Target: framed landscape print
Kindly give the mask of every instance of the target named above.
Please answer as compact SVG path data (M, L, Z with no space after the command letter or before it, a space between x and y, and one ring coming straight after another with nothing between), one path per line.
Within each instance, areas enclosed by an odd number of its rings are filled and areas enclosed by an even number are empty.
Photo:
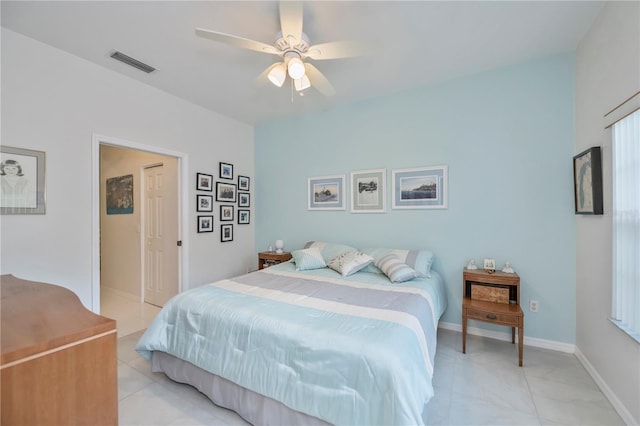
M325 176L308 178L308 210L345 210L346 206L345 185L345 175L333 175L331 176Z
M133 174L109 178L106 181L106 210L108 215L119 214L133 214L134 208L133 188L134 184Z
M371 170L355 171L351 173L351 213L376 213L385 212L386 206L386 169L373 169Z
M231 224L224 224L222 225L221 226L221 242L224 242L233 241L233 225Z
M9 215L24 214L45 214L45 152L5 146L0 146L0 213Z
M250 222L250 210L239 209L238 212L238 224L249 224Z
M197 181L196 185L196 189L199 190L208 191L212 191L213 189L213 176L208 174L198 173L197 174L196 181Z
M220 162L219 165L219 172L220 178L227 179L233 179L233 165L228 163Z
M392 173L392 209L447 209L447 165L440 166L393 170Z
M238 190L243 191L249 191L250 189L250 178L246 176L238 176Z
M601 152L600 147L592 147L580 153L573 158L574 179L574 196L575 214L584 214L599 215L603 214L603 192L602 175Z
M213 210L213 197L210 195L202 195L198 194L197 197L197 207L196 211L199 212L212 212Z
M221 205L220 208L220 220L223 221L232 221L234 218L234 206L232 205Z
M229 202L236 203L236 185L228 183L220 182L216 182L216 201L223 202Z
M250 207L250 193L246 192L242 192L238 191L238 206L241 207Z
M213 232L213 216L198 216L197 229L197 233Z

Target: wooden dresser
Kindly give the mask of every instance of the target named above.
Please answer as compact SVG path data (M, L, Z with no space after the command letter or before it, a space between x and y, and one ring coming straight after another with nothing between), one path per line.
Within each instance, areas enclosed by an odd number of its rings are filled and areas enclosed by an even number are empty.
M11 275L1 275L0 280L1 308L1 359L0 364L1 396L1 425L118 425L117 371L117 334L115 321L95 314L84 308L79 299L72 291L58 286L19 279Z

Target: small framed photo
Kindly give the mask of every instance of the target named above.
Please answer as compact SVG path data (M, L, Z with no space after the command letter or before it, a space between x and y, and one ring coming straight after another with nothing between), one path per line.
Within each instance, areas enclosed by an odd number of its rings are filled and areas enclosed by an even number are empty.
M241 207L250 207L250 193L246 192L242 192L238 191L238 206Z
M236 203L236 185L228 183L220 182L216 182L216 201L223 202L231 202Z
M232 221L234 218L234 206L232 205L221 205L220 208L220 220L223 221Z
M599 215L603 215L603 188L602 175L601 152L600 147L592 147L573 157L574 179L574 192L575 214Z
M233 165L228 163L220 162L219 165L219 172L220 178L225 179L233 179Z
M308 179L308 210L345 210L346 206L345 185L345 175L334 175L332 176L312 177Z
M447 165L396 170L392 170L392 209L447 209Z
M249 191L250 189L250 178L246 176L243 176L239 175L238 178L238 190L243 191Z
M385 212L386 186L386 169L375 169L371 170L355 171L351 173L351 213L378 213Z
M221 226L221 242L224 242L233 241L233 225L231 224L224 224L222 225Z
M487 258L485 258L484 261L484 269L488 271L495 271L495 259Z
M198 216L197 219L197 233L213 232L213 216Z
M197 172L196 181L196 188L197 190L208 191L212 191L213 189L213 176L208 174L198 173Z
M238 211L238 224L249 224L250 222L250 210L240 209Z
M205 195L197 194L197 207L196 211L199 212L213 212L213 196L211 195Z
M5 146L0 147L0 214L13 215L45 214L45 152Z

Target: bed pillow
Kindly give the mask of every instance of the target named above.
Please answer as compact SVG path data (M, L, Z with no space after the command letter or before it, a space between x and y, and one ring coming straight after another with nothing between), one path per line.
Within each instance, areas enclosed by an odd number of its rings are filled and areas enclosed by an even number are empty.
M371 256L374 258L374 262L366 267L363 271L368 272L382 274L383 272L380 268L376 266L378 260L388 254L394 254L404 263L425 277L431 278L430 272L434 259L434 254L428 250L413 250L399 249L377 248L366 248L362 250L362 252Z
M327 265L330 268L338 272L343 276L348 276L353 274L364 268L374 261L373 257L357 251L350 251L339 255L330 260Z
M310 247L312 248L297 250L293 251L292 254L293 259L296 265L296 270L299 271L318 269L323 268L327 266L322 256L319 248L315 247Z
M337 256L344 253L352 251L357 251L357 249L353 247L346 245L327 242L311 241L306 243L304 247L305 249L315 247L321 250L323 260L327 263Z
M394 283L399 283L411 280L421 275L402 261L397 255L390 253L376 260L375 265Z

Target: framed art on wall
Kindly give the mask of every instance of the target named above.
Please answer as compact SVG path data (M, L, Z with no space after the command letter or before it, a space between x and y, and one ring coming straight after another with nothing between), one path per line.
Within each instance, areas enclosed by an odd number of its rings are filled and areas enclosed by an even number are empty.
M325 176L308 178L308 210L345 210L346 206L345 185L345 175L333 175L331 176Z
M223 202L231 202L236 203L236 185L222 182L216 182L216 201Z
M238 190L243 191L249 191L250 189L250 178L246 176L240 176L239 174L238 179Z
M106 181L106 211L108 215L119 214L133 214L134 208L133 188L134 184L133 174L109 178Z
M233 225L231 224L223 224L225 225L221 225L221 242L224 242L233 241Z
M223 221L232 221L234 218L234 206L232 205L221 205L220 208L220 220Z
M574 181L574 196L575 214L586 214L599 215L603 214L603 192L602 175L601 152L600 147L592 147L573 157Z
M385 212L386 206L386 169L373 169L369 170L355 171L351 173L351 213L376 213Z
M197 229L197 233L213 232L213 216L198 216Z
M196 211L199 212L212 212L213 210L213 199L212 195L202 195L198 194L197 197L197 207Z
M238 191L238 206L241 207L250 207L250 193L246 192L242 192Z
M447 165L395 170L392 171L392 209L447 209Z
M239 209L238 212L238 224L249 224L250 222L250 210Z
M13 215L20 214L45 214L45 152L5 146L0 146L0 213Z
M233 165L228 163L220 162L219 165L219 172L220 178L227 179L233 179Z
M208 174L201 173L197 173L196 181L197 181L196 185L196 189L199 190L208 191L212 191L213 189L213 176Z

